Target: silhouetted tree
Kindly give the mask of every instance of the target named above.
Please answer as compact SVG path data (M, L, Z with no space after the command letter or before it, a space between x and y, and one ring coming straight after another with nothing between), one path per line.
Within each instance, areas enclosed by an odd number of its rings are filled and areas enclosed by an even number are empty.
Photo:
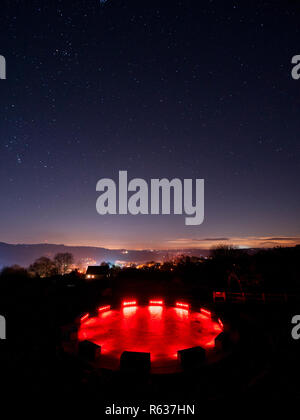
M233 246L227 245L219 245L217 246L212 248L210 252L210 254L211 258L219 260L222 259L226 260L224 259L230 260L234 258L238 253L238 249Z
M40 277L49 277L55 274L56 274L57 270L55 263L50 259L47 257L40 257L32 264L31 264L28 271Z
M1 272L1 277L5 277L6 278L10 277L14 279L20 278L25 279L29 277L29 275L28 271L24 268L18 265L14 265L9 267L4 267Z
M57 253L54 258L54 262L57 268L57 272L60 274L66 274L70 268L70 267L73 263L74 259L72 254L70 253Z
M4 267L0 274L0 302L4 297L6 292L11 291L15 294L17 291L17 289L23 290L23 287L27 285L30 278L30 276L27 270L17 265L14 265L9 267Z

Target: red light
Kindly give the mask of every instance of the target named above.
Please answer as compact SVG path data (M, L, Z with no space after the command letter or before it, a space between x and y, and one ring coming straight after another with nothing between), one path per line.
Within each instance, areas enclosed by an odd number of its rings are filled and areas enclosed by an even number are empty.
M89 317L89 313L86 314L80 318L81 323L82 322L88 318Z
M202 314L207 316L211 317L211 312L203 308L200 309L200 310Z
M224 327L224 326L220 318L218 318L218 322L220 326L222 329L223 331Z
M176 307L182 308L188 310L189 308L189 304L184 303L180 302L176 302Z
M149 303L150 307L151 305L154 306L152 305L157 306L162 306L164 302L162 301L164 300L150 300Z
M169 307L165 298L146 298L146 306L136 298L120 299L120 308L111 307L111 311L97 312L95 318L91 313L88 319L79 325L78 337L79 341L88 340L102 346L102 351L107 357L102 359L103 366L114 370L119 368L120 355L125 350L151 353L152 368L158 373L177 371L177 350L198 346L209 349L213 348L215 337L222 331L220 326L215 320L192 311L192 304L187 301L181 300L177 302L188 306L190 310L181 306L177 307L174 298L173 307ZM150 299L157 301L163 300L163 305L148 305ZM136 301L137 306L123 306L123 301L128 302Z
M124 306L122 307L135 306L136 306L137 302L135 301L124 301L122 305Z
M98 310L99 312L106 311L111 309L111 306L109 305L105 306L103 306L98 308Z

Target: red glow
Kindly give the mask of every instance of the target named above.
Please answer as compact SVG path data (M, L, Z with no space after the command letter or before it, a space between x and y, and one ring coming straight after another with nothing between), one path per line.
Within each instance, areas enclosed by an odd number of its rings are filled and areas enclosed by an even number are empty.
M218 318L218 322L222 330L224 329L224 326L220 318Z
M89 313L86 314L80 318L81 323L82 322L88 318L89 317Z
M135 306L137 305L137 301L123 301L122 306L123 304L123 307L131 306Z
M137 309L137 306L126 306L124 307L123 308L123 313L125 318L129 317L131 315L135 314Z
M110 305L105 305L107 306L99 306L98 310L99 312L108 311L112 308L111 307Z
M151 313L153 320L154 318L158 319L162 317L161 316L163 309L162 305L150 305L148 306L149 312Z
M135 306L123 307L119 310L101 311L98 316L81 325L78 335L79 340L89 340L101 346L102 361L100 366L115 369L119 369L119 358L123 351L138 351L151 353L152 371L157 372L171 372L179 368L177 357L177 351L181 349L199 346L209 349L214 346L214 339L220 332L220 325L211 319L203 316L198 312L188 311L184 308L155 305L151 306Z
M111 309L111 306L109 305L105 306L103 306L98 308L98 311L101 312L106 311Z
M164 302L162 301L164 300L150 300L149 303L149 305L160 306L162 306Z
M189 304L180 302L176 302L176 307L182 308L188 310L189 308Z
M211 312L203 308L200 309L200 310L202 314L207 316L211 317Z

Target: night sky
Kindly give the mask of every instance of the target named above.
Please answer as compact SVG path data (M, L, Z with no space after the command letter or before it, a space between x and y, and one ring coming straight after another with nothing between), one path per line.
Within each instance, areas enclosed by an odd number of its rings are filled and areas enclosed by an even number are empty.
M300 82L291 78L292 57L300 53L299 15L300 7L298 1L240 1L170 0L156 1L139 0L11 1L1 2L0 33L0 52L7 60L7 80L0 80L0 241L12 243L56 243L103 246L114 248L150 248L207 247L219 242L245 246L263 246L300 243L300 209L299 186L300 165L299 138ZM184 226L184 216L100 216L96 211L96 183L101 177L117 179L119 170L127 170L129 178L205 178L205 222L199 226Z

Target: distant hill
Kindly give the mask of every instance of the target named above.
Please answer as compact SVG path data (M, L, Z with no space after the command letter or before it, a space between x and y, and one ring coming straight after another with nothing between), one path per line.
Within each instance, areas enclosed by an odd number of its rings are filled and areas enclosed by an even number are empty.
M180 254L186 254L196 256L207 256L210 250L204 249L185 249L156 251L144 250L128 250L122 249L114 250L98 247L76 246L69 246L53 244L18 244L16 245L0 242L0 268L17 264L23 267L27 267L38 258L42 256L53 258L56 253L69 252L73 254L75 263L92 260L99 264L104 261L115 263L115 261L123 261L141 263L148 261L161 261L170 258L175 255Z

